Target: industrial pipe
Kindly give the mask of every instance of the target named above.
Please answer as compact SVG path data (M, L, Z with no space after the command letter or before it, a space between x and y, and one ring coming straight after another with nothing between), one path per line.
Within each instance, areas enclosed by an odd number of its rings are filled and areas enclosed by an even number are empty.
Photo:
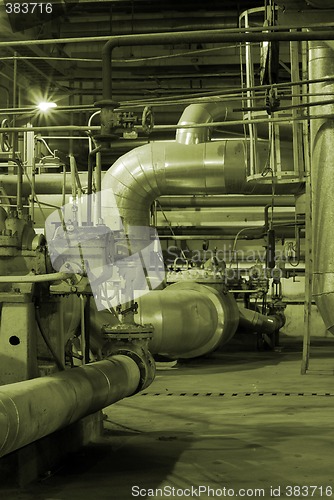
M204 102L200 103L192 104L186 107L179 120L178 125L188 126L192 124L211 123L217 120L230 118L232 111L232 107L220 102ZM196 127L194 128L186 128L177 129L176 134L176 142L182 144L195 144L209 142L211 139L211 129L205 127L201 128ZM234 118L239 116L241 119L241 114L237 115L233 113Z
M272 334L276 332L285 325L285 318L284 314L269 315L269 316L261 314L256 311L239 306L239 326L245 329L253 331L259 333L268 334Z
M334 122L330 114L334 113L334 105L328 105L322 110L330 115L320 120L312 120L311 125L311 153L312 203L313 235L313 291L314 297L327 329L334 334L334 256L333 252L334 234L332 229L334 225L333 180L334 134ZM334 52L330 47L320 42L316 42L309 45L309 67L310 77L315 76L320 77L334 70ZM311 92L316 95L322 92L334 92L334 84L319 83L311 85ZM316 101L322 98L313 96L312 100Z
M105 44L102 51L103 91L103 105L112 104L107 102L112 100L112 90L111 86L112 78L111 55L114 48L122 46L136 46L171 43L172 44L203 43L246 42L280 41L323 40L334 40L334 30L330 31L292 31L282 32L270 30L272 27L260 28L267 31L255 32L250 28L234 30L202 30L189 32L185 31L181 32L172 32L114 36ZM287 29L291 30L291 26ZM277 27L282 29L284 27Z
M80 37L74 37L28 40L24 38L20 40L8 40L0 42L0 47L11 47L47 45L51 45L75 43L110 42L110 36L104 35L106 36ZM235 28L229 29L225 29L224 32L231 34L237 35L241 33L251 34L252 33L260 33L264 31L264 34L272 34L269 32L286 31L283 35L289 35L288 30L296 29L300 29L300 24L298 25L279 25L275 26L238 28L237 32ZM306 29L320 29L333 26L332 21L327 23L312 23L302 28ZM320 31L318 32L312 32L317 35L321 33L329 40L333 39L333 31ZM303 33L307 37L302 40L316 40L314 39L325 40L320 35L319 38L307 38L309 32ZM223 30L219 29L209 31L220 35ZM131 36L135 37L139 35L124 35L124 38ZM134 39L126 45L135 44ZM196 31L196 33L204 33L202 31ZM161 33L164 35L168 35L171 33ZM118 36L116 38L120 38L123 36ZM204 32L207 33L206 29Z
M106 225L113 224L115 216L120 216L122 220L132 246L132 253L138 251L146 246L149 239L149 210L153 201L160 196L167 195L222 194L247 193L271 193L271 184L247 183L247 156L244 139L231 140L215 141L201 144L187 145L175 143L150 143L135 149L119 158L105 174L102 184L102 217ZM301 188L299 184L276 186L276 192L298 192ZM259 141L259 155L263 157L263 165L267 156L267 144ZM113 206L110 192L115 198L117 207Z
M159 204L162 208L205 207L248 207L252 206L263 207L272 203L272 195L211 195L209 196L193 195L176 196L163 196L158 199ZM295 197L291 195L275 195L274 206L295 206Z
M16 275L6 276L0 276L0 283L43 283L50 282L67 279L71 277L71 273L61 272L56 273L44 274L34 274L22 275L14 276Z
M115 355L107 359L52 375L7 385L0 387L0 457L26 445L74 422L136 392L140 383L140 370L135 361L126 355Z
M180 282L171 285L161 291L154 291L142 296L138 300L138 319L141 324L152 324L154 328L154 334L149 346L151 354L157 353L173 358L192 358L208 354L227 342L232 338L237 328L239 317L237 304L232 295L228 292L221 294L212 287L192 282Z

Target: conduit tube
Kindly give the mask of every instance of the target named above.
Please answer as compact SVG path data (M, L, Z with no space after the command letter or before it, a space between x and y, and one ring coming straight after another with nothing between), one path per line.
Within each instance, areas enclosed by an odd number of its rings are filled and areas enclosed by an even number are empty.
M138 321L142 324L151 323L154 327L154 334L149 346L150 353L165 355L172 359L183 358L192 358L208 354L227 342L232 338L237 328L239 320L239 314L237 304L232 295L227 292L223 294L209 286L192 282L184 282L171 285L161 291L155 291L138 298Z
M311 120L311 162L313 218L313 291L314 297L327 329L334 334L334 234L333 173L334 143L334 119L329 119ZM320 78L334 71L334 51L322 42L314 42L309 44L309 66L310 78ZM320 83L311 85L311 95L319 94L323 92L334 93L334 83ZM334 112L334 105L326 105L323 110L324 114ZM322 98L311 97L315 101ZM311 108L309 113L315 113Z
M108 359L52 375L0 387L0 457L26 445L74 422L136 392L140 383L140 371L135 361L126 355L114 355Z

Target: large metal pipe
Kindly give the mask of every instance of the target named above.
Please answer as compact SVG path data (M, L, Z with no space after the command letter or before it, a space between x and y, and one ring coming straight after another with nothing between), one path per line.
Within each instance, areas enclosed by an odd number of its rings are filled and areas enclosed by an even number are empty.
M232 106L227 106L226 103L213 102L203 103L192 104L186 107L179 120L178 125L184 125L210 123L222 119L227 120L227 118L231 119L231 114L233 113L233 119L241 118L241 114L238 114L232 111ZM196 144L208 142L211 140L211 129L205 127L201 128L191 128L177 129L176 134L176 142L182 144Z
M271 184L247 183L247 154L244 140L236 139L210 142L201 144L187 145L175 143L151 143L133 150L119 158L105 174L102 184L102 216L106 224L112 226L115 216L120 215L132 246L133 253L146 246L149 239L149 210L153 201L160 196L165 195L222 194L248 193L271 193ZM276 192L294 192L300 190L300 185L277 186ZM268 153L266 143L259 142L259 154L265 162ZM116 214L111 199L112 191L118 208Z
M311 125L311 154L312 198L313 206L312 210L313 226L313 291L316 302L325 324L328 330L334 333L334 234L332 229L334 225L333 180L334 134L334 122L332 118L318 120L312 120ZM309 44L309 66L310 78L315 76L320 77L334 71L334 51L325 44L320 42L315 42ZM311 93L315 95L324 92L334 92L334 83L319 83L311 85ZM324 114L334 112L334 105L328 105L323 108ZM312 97L315 101L322 98Z
M171 285L161 291L154 291L139 298L138 303L139 322L143 324L152 324L154 328L154 334L149 346L150 352L165 355L171 358L190 358L202 356L213 351L230 340L236 331L239 319L237 304L232 295L228 293L221 294L211 287L193 282L184 282Z
M240 326L248 331L253 331L258 333L269 334L273 334L285 325L285 318L284 314L269 315L269 316L261 314L256 311L239 306L239 326Z
M135 361L126 355L115 355L107 359L46 377L37 378L0 387L0 456L3 456L74 422L136 392L140 383L140 371Z

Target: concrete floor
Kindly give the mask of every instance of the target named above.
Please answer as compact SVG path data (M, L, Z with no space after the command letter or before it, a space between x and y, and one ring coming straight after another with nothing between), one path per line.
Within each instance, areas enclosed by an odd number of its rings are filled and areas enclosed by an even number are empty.
M182 493L189 496L187 489L195 488L190 498L226 498L235 496L271 498L275 497L324 499L334 497L333 470L334 418L334 340L317 340L313 343L310 367L308 375L300 376L301 358L301 341L283 341L281 352L258 352L248 349L240 351L232 344L227 352L216 353L208 358L175 364L160 364L155 382L144 393L115 404L105 410L105 437L72 456L59 468L24 490L2 492L1 498L23 500L33 499L56 500L98 500L144 498L180 498ZM151 491L165 486L176 490L166 489L163 496ZM133 490L138 496L132 496L132 486L139 486L143 491Z

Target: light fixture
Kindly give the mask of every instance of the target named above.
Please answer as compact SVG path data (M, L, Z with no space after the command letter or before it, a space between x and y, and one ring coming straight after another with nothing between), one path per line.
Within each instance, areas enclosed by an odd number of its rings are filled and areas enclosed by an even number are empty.
M56 108L57 106L58 105L54 102L41 101L37 106L40 111L45 112L53 108Z

